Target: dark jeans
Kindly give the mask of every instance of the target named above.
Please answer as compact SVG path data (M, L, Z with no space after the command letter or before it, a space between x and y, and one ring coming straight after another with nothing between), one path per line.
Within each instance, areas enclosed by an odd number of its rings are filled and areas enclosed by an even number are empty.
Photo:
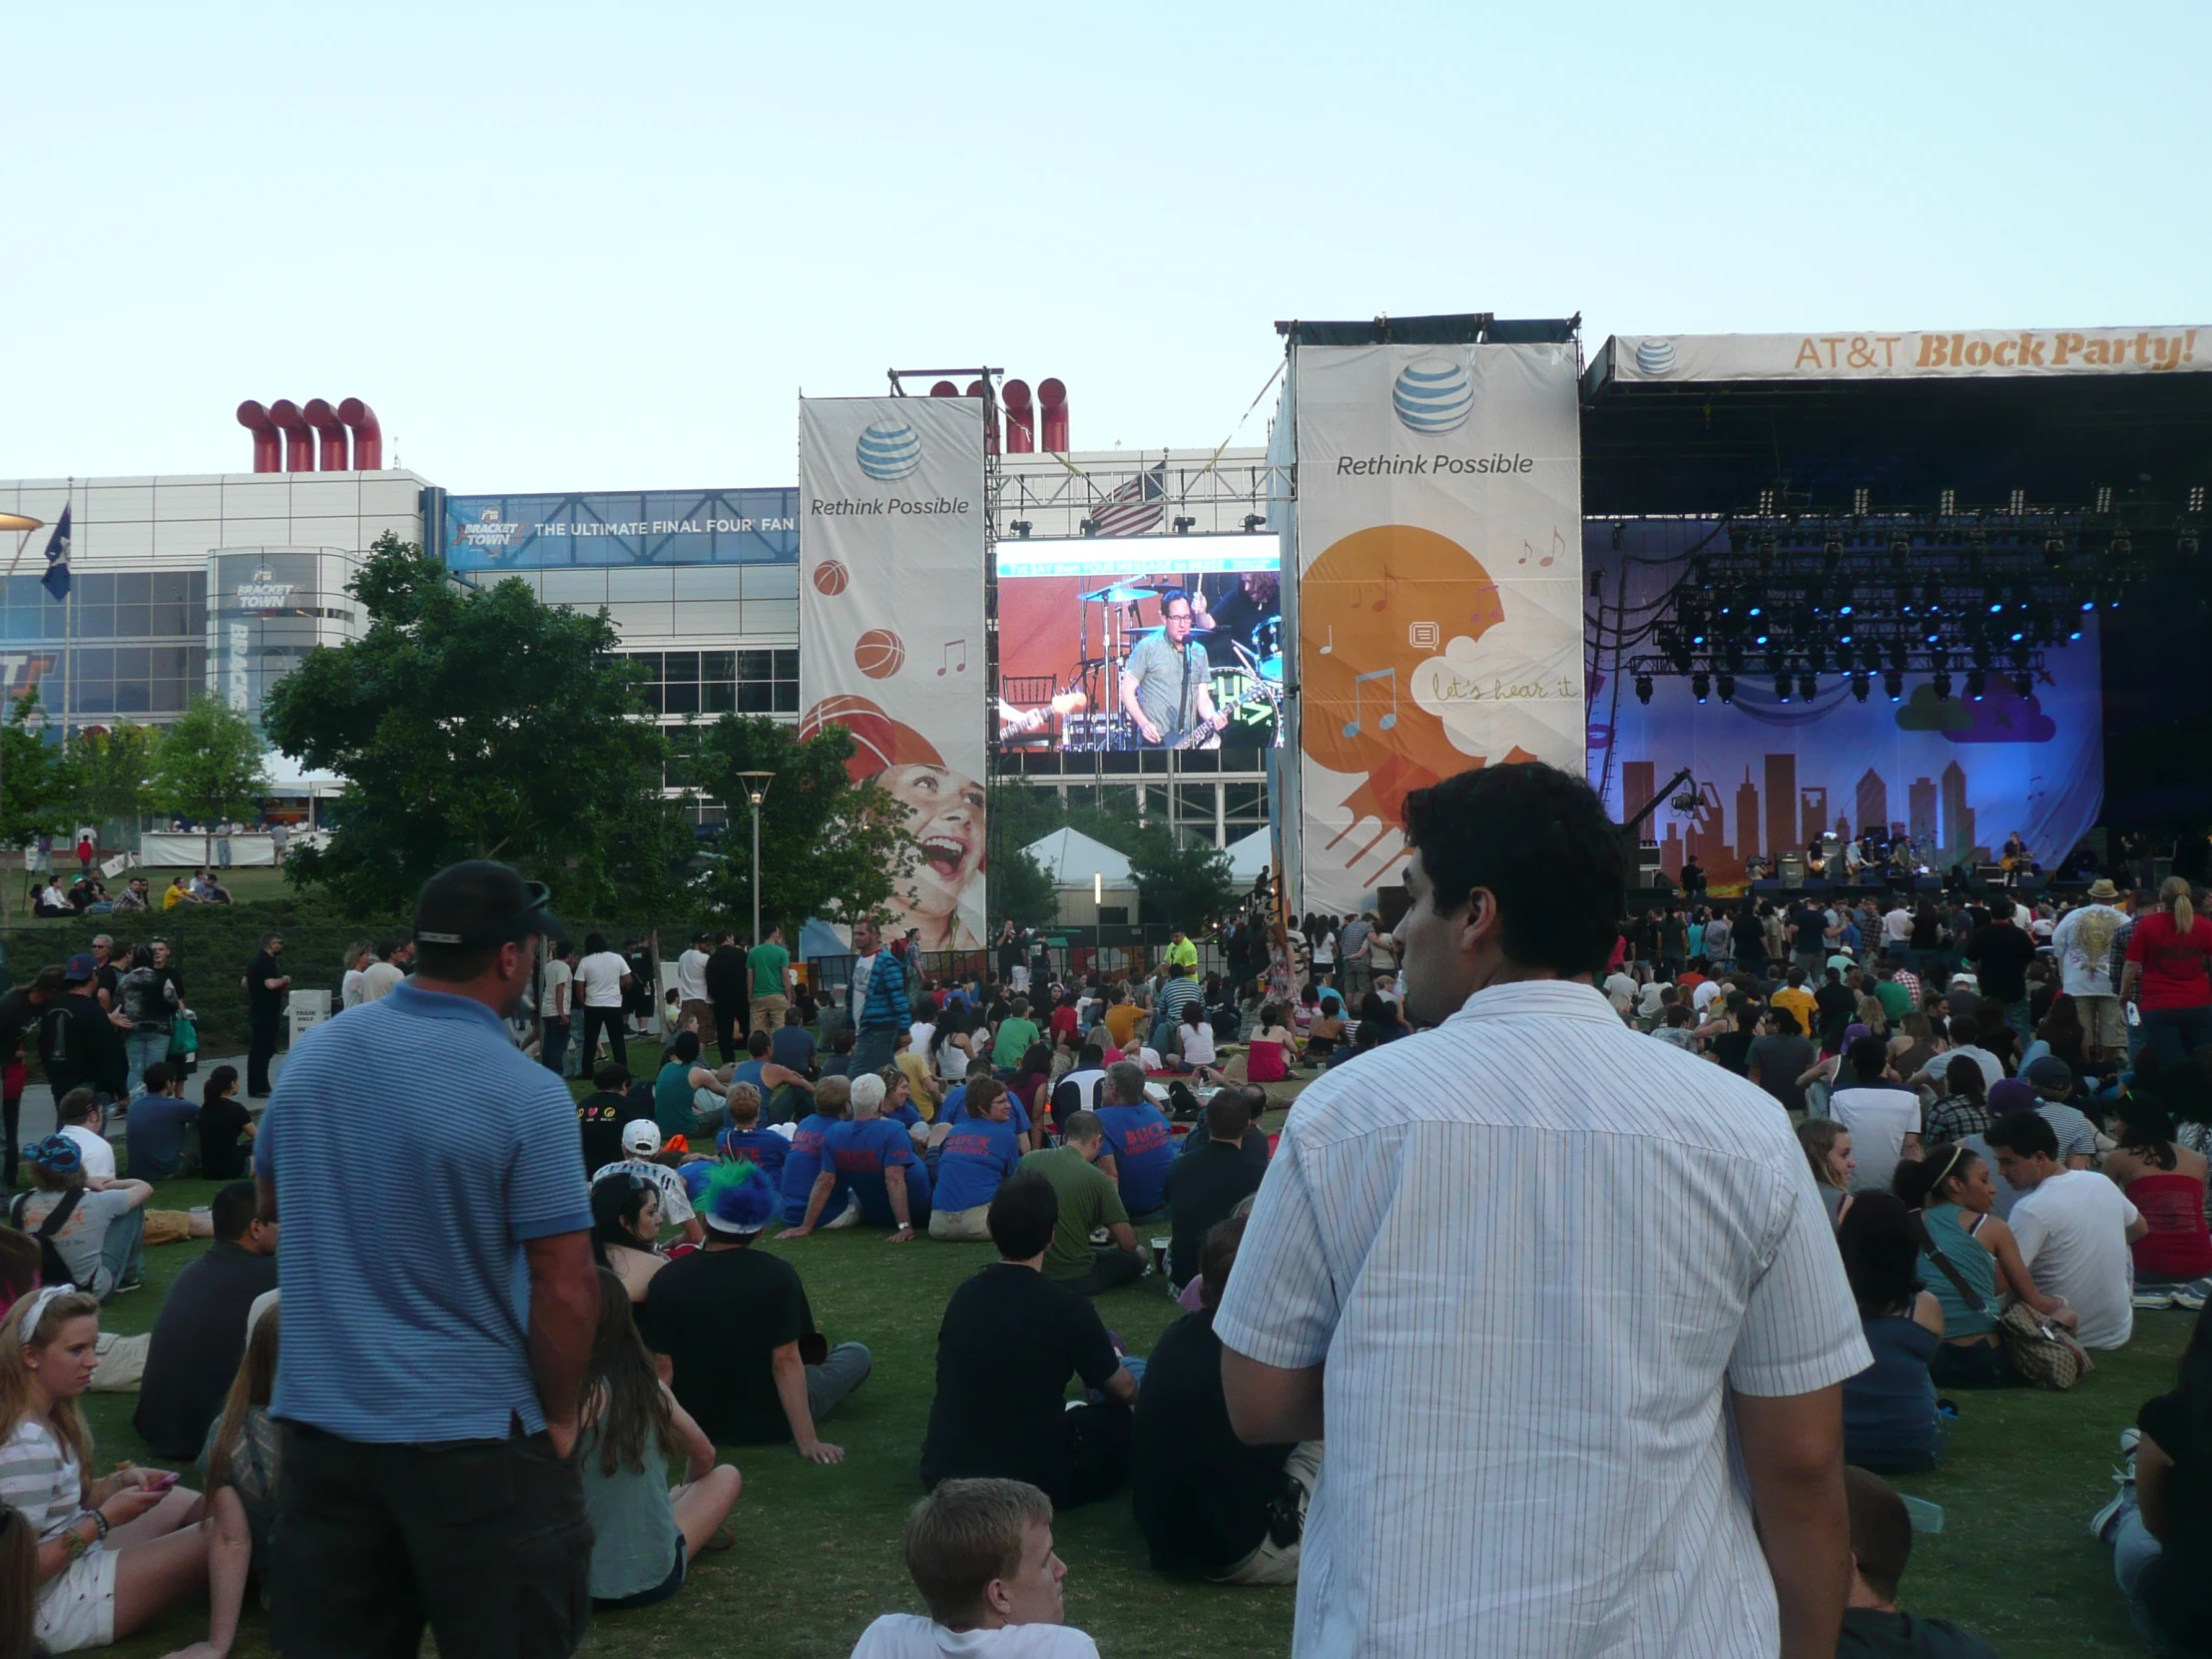
M548 1016L544 1021L540 1058L543 1064L557 1075L562 1072L570 1037L570 1018Z
M582 1008L582 1028L580 1064L581 1075L590 1078L596 1069L599 1037L602 1032L608 1036L612 1059L627 1069L626 1035L621 1008L588 1007Z
M715 1032L714 1037L723 1064L730 1065L743 1057L744 1051L736 1040L736 1034L746 1028L747 1010L743 1005L718 1003L714 1007Z
M281 1034L280 1017L256 1015L251 1018L247 1092L250 1097L267 1097L271 1092L270 1066L279 1046Z
M1063 1419L1070 1460L1063 1474L1044 1487L1056 1508L1062 1510L1110 1496L1126 1487L1131 1473L1132 1411L1120 1405L1084 1404L1064 1412Z
M588 1622L591 1532L578 1470L557 1457L547 1436L421 1444L376 1444L348 1441L299 1424L283 1423L279 1510L270 1565L272 1643L292 1659L415 1659L426 1622L441 1653L478 1659L563 1659L577 1648Z
M2212 1048L2212 1005L2185 1008L2142 1010L2141 1018L2147 1044L2157 1050L2164 1066L2176 1065L2199 1049Z
M2021 1382L2007 1352L1999 1345L1976 1346L1944 1342L1938 1345L1930 1367L1932 1381L1937 1388L1968 1388L2017 1386Z
M1143 1277L1146 1263L1143 1254L1124 1252L1117 1247L1110 1246L1093 1251L1092 1271L1078 1279L1062 1282L1081 1295L1092 1296L1135 1282Z

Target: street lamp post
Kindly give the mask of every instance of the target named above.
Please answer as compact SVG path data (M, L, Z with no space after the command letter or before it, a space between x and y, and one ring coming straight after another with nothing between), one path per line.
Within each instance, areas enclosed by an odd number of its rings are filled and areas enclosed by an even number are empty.
M752 855L751 878L752 906L752 942L755 947L762 943L761 920L761 866L760 847L761 812L767 791L775 775L774 771L743 771L738 775L745 783L752 813Z
M1103 922L1102 918L1103 880L1102 872L1094 870L1094 959L1093 970L1103 976Z

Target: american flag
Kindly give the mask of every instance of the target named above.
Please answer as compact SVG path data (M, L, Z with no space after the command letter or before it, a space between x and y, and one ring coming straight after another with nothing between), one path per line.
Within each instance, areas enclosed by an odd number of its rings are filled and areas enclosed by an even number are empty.
M1100 537L1120 537L1133 536L1157 527L1163 519L1165 498L1165 465L1164 461L1115 490L1091 513L1092 533Z

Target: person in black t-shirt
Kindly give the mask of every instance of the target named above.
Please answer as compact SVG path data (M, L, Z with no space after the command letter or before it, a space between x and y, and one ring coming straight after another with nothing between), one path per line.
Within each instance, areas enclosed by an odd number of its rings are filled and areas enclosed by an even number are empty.
M708 998L715 1012L715 1037L722 1062L731 1065L742 1057L742 1046L736 1043L736 1034L749 1029L749 975L746 954L731 931L724 930L710 955L704 975Z
M1843 984L1840 969L1827 968L1815 992L1815 1000L1821 1042L1827 1047L1840 1047L1842 1037L1855 1016L1858 998L1849 987Z
M1257 1165L1263 1175L1270 1156L1268 1137L1261 1125L1261 1119L1269 1107L1268 1095L1262 1085L1249 1084L1229 1084L1219 1092L1240 1100L1249 1115L1238 1139L1242 1152ZM1200 1148L1211 1144L1210 1116L1202 1113L1178 1149L1178 1158L1191 1155Z
M645 1300L643 1326L648 1345L672 1361L671 1385L679 1401L719 1445L794 1442L801 1456L818 1464L842 1462L842 1447L820 1439L815 1427L871 1373L870 1351L855 1342L829 1349L817 1335L804 1285L790 1262L750 1250L779 1207L776 1187L756 1164L720 1165L697 1202L708 1231L704 1249L674 1261L654 1275Z
M1146 1538L1153 1567L1247 1586L1296 1582L1305 1514L1322 1459L1322 1443L1247 1445L1238 1438L1229 1417L1222 1381L1223 1346L1212 1324L1233 1269L1247 1222L1240 1217L1217 1224L1206 1234L1199 1264L1203 1272L1202 1311L1179 1320L1164 1334L1146 1368L1135 1413L1132 1470L1135 1517Z
M622 1131L634 1113L627 1094L631 1079L625 1066L611 1059L600 1064L593 1075L595 1093L579 1098L577 1105L583 1163L587 1177L611 1164L622 1162L628 1155L622 1142Z
M266 934L259 954L249 964L246 972L250 1025L250 1039L247 1090L249 1098L265 1098L271 1093L270 1067L280 1041L282 1011L291 980L277 962L285 944L280 934Z
M277 1226L260 1220L256 1188L243 1180L217 1191L210 1206L215 1242L207 1253L185 1267L165 1298L154 1326L133 1423L150 1446L164 1458L188 1459L197 1455L228 1394L246 1348L248 1315L255 1300L277 1287Z
M1913 1547L1911 1519L1904 1501L1884 1480L1859 1467L1845 1469L1853 1572L1844 1621L1836 1651L1839 1659L1994 1659L1994 1649L1946 1620L1922 1618L1897 1609L1898 1589Z
M2178 1387L2146 1402L2139 1412L2132 1464L2133 1482L2091 1523L2098 1536L2114 1545L2116 1576L2139 1630L2156 1629L2177 1652L2205 1653L2212 1647L2212 1314L2200 1313L2181 1364Z
M1173 1215L1172 1236L1167 1268L1170 1295L1180 1295L1184 1286L1198 1273L1201 1246L1211 1228L1228 1218L1240 1203L1258 1191L1266 1170L1266 1141L1261 1135L1261 1157L1256 1163L1239 1143L1242 1136L1255 1130L1249 1104L1238 1089L1223 1088L1207 1101L1204 1126L1210 1138L1196 1149L1179 1154L1167 1171L1165 1193Z
M201 1176L206 1179L236 1181L247 1176L251 1144L257 1133L248 1110L237 1097L239 1074L236 1068L227 1064L212 1068L205 1083L198 1124L201 1149Z
M1127 1407L1137 1397L1137 1379L1119 1360L1097 1311L1086 1298L1046 1278L1040 1268L1059 1218L1058 1194L1041 1176L1017 1176L1001 1185L990 1206L987 1224L1002 1259L965 1282L951 1297L940 1325L936 1355L936 1383L919 1468L927 1487L951 1478L1000 1477L1038 1485L1060 1510L1107 1496L1127 1481L1131 1422ZM1071 1374L1103 1400L1067 1408L1064 1395Z
M2026 968L2037 952L2033 937L2015 924L2011 914L2000 909L1972 933L1964 950L1983 997L2004 1003L2008 1023L2025 1038L2031 1028L2028 1023Z

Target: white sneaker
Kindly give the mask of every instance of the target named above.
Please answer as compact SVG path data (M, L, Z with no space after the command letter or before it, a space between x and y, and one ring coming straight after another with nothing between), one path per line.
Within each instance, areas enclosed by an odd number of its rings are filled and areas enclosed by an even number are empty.
M2132 1482L2125 1477L2115 1474L2113 1478L2120 1483L2120 1489L2111 1500L2090 1518L2089 1527L2090 1535L2101 1543L2110 1543L2109 1530L2132 1497Z
M849 1196L847 1207L836 1219L821 1223L818 1230L832 1230L849 1228L857 1226L863 1218L860 1204L856 1196Z
M2118 1445L2123 1457L2133 1458L2142 1435L2138 1428L2131 1426L2118 1431Z

